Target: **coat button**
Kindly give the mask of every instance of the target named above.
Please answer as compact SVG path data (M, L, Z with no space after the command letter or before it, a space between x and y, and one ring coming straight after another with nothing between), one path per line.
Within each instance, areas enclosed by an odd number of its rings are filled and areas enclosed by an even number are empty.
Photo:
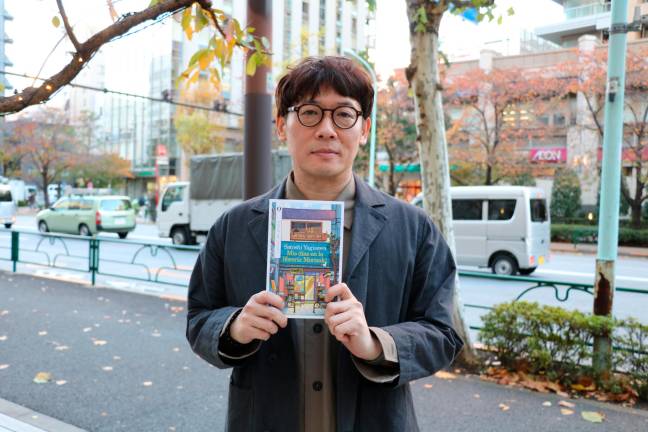
M323 385L320 381L316 381L312 383L313 390L317 391L321 391L323 386Z
M274 363L277 359L277 355L273 353L268 356L268 362L270 363Z
M313 332L316 333L321 333L323 328L323 326L319 323L315 323L313 327Z

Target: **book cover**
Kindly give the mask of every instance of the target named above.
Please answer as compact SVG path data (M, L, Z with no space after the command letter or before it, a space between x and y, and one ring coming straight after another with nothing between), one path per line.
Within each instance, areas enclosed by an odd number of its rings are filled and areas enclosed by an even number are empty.
M289 200L273 200L269 200L269 210L266 289L281 296L285 304L283 312L290 318L322 318L326 305L324 299L327 288L340 282L342 271L342 254L344 203L335 201Z

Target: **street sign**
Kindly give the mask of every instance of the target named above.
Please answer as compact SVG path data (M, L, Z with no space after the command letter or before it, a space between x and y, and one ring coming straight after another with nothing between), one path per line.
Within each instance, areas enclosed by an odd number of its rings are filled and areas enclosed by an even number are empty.
M167 156L157 156L156 159L157 165L160 166L165 165L169 165L169 157Z

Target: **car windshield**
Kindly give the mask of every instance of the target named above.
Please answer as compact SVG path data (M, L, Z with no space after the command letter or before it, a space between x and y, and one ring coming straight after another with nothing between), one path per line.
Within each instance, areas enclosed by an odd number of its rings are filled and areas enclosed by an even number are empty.
M547 212L546 203L544 199L531 199L531 220L534 222L544 222L548 220L547 216Z
M131 209L131 204L129 200L125 199L105 199L107 200L102 200L100 205L100 209L106 211L122 211Z
M0 190L0 202L10 202L12 201L12 197L11 192L10 190Z

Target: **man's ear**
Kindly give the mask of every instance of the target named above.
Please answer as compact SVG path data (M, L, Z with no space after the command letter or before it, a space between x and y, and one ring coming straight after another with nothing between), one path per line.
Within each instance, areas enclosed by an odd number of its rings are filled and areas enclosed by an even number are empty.
M278 137L280 141L286 141L286 126L285 117L281 116L277 116L276 121L276 125L277 137Z
M360 140L360 144L362 145L366 144L371 128L371 119L369 116L368 118L363 120L362 131L361 139Z

